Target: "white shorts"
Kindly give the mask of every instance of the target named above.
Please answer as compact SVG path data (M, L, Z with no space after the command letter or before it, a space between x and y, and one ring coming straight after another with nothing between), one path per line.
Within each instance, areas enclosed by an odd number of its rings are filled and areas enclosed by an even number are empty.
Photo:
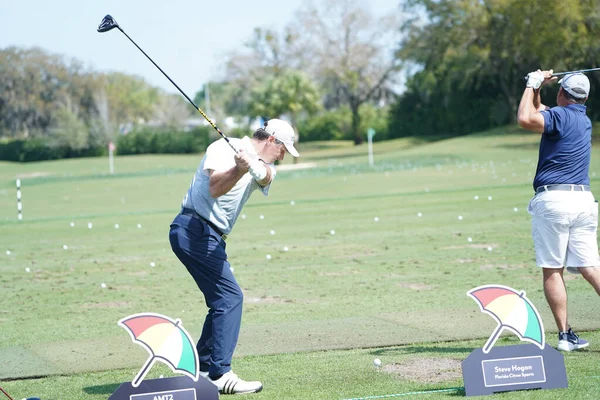
M566 267L569 272L578 273L577 267L583 267L600 266L600 258L598 252L597 236L598 218L598 204L591 192L563 191L545 191L535 195L529 204L528 211L532 216L532 233L536 254L537 265L544 268L559 268Z

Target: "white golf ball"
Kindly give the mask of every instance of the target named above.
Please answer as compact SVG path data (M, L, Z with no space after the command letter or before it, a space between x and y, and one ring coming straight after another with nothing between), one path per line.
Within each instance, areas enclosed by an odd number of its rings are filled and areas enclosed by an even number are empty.
M463 218L460 214L458 217L458 220L462 220Z
M246 219L246 215L244 214L242 214L241 217L242 219Z
M333 235L335 235L335 230L330 230L330 234Z
M492 251L494 249L492 247L488 247L487 249L488 251Z
M150 262L150 266L153 267L155 267L156 263L155 265L155 262Z
M293 201L290 201L290 205L293 205L291 206L295 205L295 201L291 200Z
M381 365L381 360L377 358L375 359L374 359L373 363L375 367L380 367Z
M9 255L11 254L10 250L6 250L6 254Z
M119 229L119 224L116 224L114 225L115 229Z
M379 221L379 218L378 217L374 217L374 221L377 222Z
M262 221L264 219L264 215L261 214L259 217Z
M72 221L70 224L71 227L74 227L75 225L74 221L73 223Z
M289 250L287 246L283 248L283 251L286 252Z
M88 222L88 229L92 229L93 225L91 222Z
M492 196L488 196L488 200L492 201L490 200L492 200Z
M516 207L513 208L514 212L518 212L518 208Z
M142 228L142 225L138 223L137 226L137 228Z
M31 271L29 267L26 267L25 270L26 272L30 272Z
M163 379L164 377L165 376L161 374L160 376L159 374L159 379Z
M468 237L467 240L468 242L472 242L472 238L470 237Z
M418 217L422 217L422 213L420 212L418 213L417 214Z
M270 234L273 235L275 235L275 231L274 230L270 230Z
M479 198L479 196L475 195L474 198L474 200L478 200Z
M270 260L272 258L270 254L267 254L266 257L266 259Z
M101 285L101 288L106 288L106 284L105 283L101 283L100 287Z
M66 245L64 245L62 246L64 250L67 250L68 248L68 246Z

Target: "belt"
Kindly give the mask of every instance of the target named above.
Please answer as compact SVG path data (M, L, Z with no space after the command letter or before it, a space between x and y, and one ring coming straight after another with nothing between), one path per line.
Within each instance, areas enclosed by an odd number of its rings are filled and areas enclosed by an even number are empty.
M546 185L536 188L536 194L546 191L551 191L555 190L562 191L591 191L590 186L586 185L561 184L556 184L552 185Z
M214 224L198 214L195 210L187 208L182 208L182 210L180 214L189 216L193 218L197 219L210 226L223 240L227 240L227 235L222 233L220 229L217 228Z

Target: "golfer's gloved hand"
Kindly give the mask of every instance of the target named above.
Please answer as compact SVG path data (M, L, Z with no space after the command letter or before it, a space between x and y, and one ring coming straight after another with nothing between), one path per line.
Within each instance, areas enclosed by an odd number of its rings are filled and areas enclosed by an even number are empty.
M251 162L250 167L248 171L253 178L257 181L259 182L263 180L267 175L267 170L265 164L260 160L256 159Z
M237 167L239 171L246 172L249 170L252 161L248 154L245 153L243 149L240 149L236 155L234 157L235 162Z
M526 87L530 87L534 89L538 89L541 85L545 78L544 79L544 74L539 70L535 71L528 74Z

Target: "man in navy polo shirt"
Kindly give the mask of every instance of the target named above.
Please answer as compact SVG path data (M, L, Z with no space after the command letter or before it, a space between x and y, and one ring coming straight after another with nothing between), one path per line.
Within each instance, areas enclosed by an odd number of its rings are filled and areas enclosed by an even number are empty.
M552 75L553 70L545 71L538 70L527 75L527 84L518 109L518 123L522 128L542 134L537 169L533 184L535 195L527 208L532 217L532 233L536 254L537 266L542 267L544 292L559 331L558 350L570 351L586 347L589 343L576 335L568 324L567 313L567 293L563 275L564 268L573 273L580 273L600 295L600 260L597 243L598 205L591 192L588 173L591 153L591 120L587 117L585 103L589 95L590 85L588 78L580 73L568 74L559 81L560 87L556 100L558 106L550 108L542 104L540 98L540 86L557 80Z

